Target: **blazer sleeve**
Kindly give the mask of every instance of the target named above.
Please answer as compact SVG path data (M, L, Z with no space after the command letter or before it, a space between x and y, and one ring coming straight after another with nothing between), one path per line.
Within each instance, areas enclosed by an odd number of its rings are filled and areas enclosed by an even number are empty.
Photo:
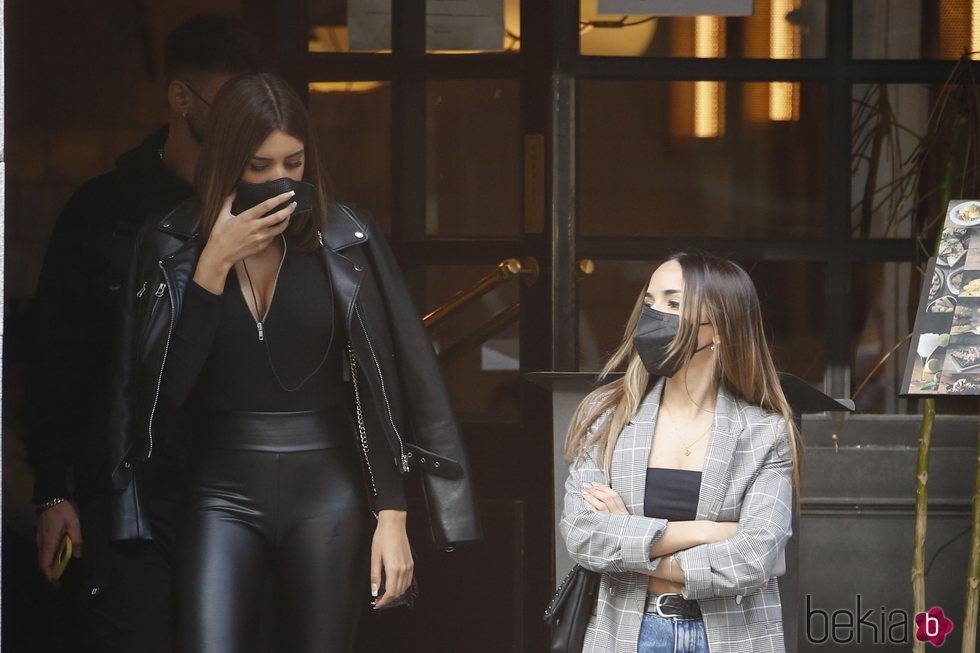
M792 532L793 467L789 435L785 421L781 416L774 415L750 428L761 429L768 449L755 479L748 488L740 512L738 532L734 537L714 543L692 547L674 554L675 559L683 570L685 577L684 598L695 599L739 595L763 585L775 573L778 561Z
M569 467L569 474L566 480L563 509L559 529L565 540L569 554L575 562L590 570L598 572L643 572L656 570L661 558L650 558L650 550L666 529L669 520L633 515L621 515L593 510L586 505L581 494L583 484L594 482L609 484L609 480L594 456L595 447L591 447L583 460L574 462ZM592 426L589 433L595 432Z

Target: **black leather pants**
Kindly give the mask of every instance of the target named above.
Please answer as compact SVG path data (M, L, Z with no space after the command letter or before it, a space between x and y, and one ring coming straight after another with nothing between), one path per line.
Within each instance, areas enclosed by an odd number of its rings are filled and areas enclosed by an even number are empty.
M192 454L192 477L177 536L178 568L176 606L177 618L176 649L183 653L238 653L256 650L260 622L275 622L276 651L349 651L353 645L358 617L369 599L370 515L353 432L310 433L310 419L284 419L280 425L266 414L251 425L239 412L232 422L216 428L209 426L204 446ZM263 600L266 586L273 590L273 601ZM274 606L275 615L262 615L263 606ZM231 444L246 445L247 449L229 448ZM312 448L319 441L327 448Z

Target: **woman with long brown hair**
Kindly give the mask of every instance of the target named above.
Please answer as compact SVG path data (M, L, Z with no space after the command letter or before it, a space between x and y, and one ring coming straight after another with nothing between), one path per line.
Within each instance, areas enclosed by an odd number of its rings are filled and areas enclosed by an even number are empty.
M295 91L273 74L235 77L220 90L211 109L196 180L197 196L144 230L139 239L122 323L111 439L116 500L116 539L148 538L139 485L150 471L154 445L162 439L181 437L190 453L187 489L177 535L176 648L183 652L240 652L254 649L266 584L275 592L277 651L345 651L351 648L363 598L380 610L412 596L413 559L406 532L406 505L402 477L420 462L435 541L443 545L480 538L465 456L432 349L389 249L368 214L328 199L310 118Z
M733 262L705 255L678 254L657 268L641 293L626 326L624 341L606 364L600 378L625 365L625 375L594 390L578 407L568 432L565 454L570 465L560 529L573 560L601 575L597 604L586 634L584 651L707 653L780 652L784 646L777 576L784 570L784 549L791 532L794 485L798 486L800 441L766 342L758 296L749 276Z

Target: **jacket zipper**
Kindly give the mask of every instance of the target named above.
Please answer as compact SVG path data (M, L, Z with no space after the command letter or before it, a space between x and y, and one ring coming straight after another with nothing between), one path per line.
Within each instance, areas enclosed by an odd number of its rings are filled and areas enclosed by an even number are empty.
M170 299L170 327L168 331L165 347L156 386L155 394L148 422L148 448L145 460L149 460L152 454L153 448L153 442L152 425L158 403L164 368L174 327L175 315L175 305L171 287L166 282L166 273L162 260L158 264L165 280L160 285L155 293L156 297L161 297L165 289Z
M136 294L136 298L139 299L142 297L146 290L148 285L148 281L145 281L140 289Z
M405 453L403 441L394 422L379 362L375 353L359 310L355 303L354 310L363 332L373 360L378 371L382 392L387 412L388 419L399 443L400 463L401 469L404 474L409 472L408 460ZM348 352L350 357L352 373L354 377L355 389L355 393L357 393L355 360L353 350L348 342ZM317 235L321 248L324 244L321 231L317 230ZM360 409L360 402L358 397L358 409ZM370 472L370 466L368 462L369 470Z
M368 345L373 360L378 371L383 396L387 412L388 419L398 440L399 444L401 468L403 473L409 472L408 458L405 454L404 445L402 439L394 422L381 368L362 319L359 310L355 304L354 309Z

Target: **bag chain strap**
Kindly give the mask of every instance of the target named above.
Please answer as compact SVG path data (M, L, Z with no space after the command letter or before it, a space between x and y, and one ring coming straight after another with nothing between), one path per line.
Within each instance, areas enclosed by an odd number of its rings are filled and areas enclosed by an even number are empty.
M358 384L358 371L356 362L350 341L348 341L348 354L350 365L355 397L357 424L358 423L359 438L364 459L367 467L374 496L378 495L373 472L368 455L369 451L365 425L363 417L362 406Z

